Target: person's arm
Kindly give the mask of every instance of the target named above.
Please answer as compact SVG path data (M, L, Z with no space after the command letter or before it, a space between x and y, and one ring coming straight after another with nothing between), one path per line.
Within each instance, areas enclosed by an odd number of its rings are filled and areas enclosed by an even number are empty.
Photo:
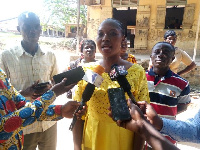
M177 141L188 142L200 143L200 135L199 137L200 131L200 109L199 111L195 116L194 118L191 118L185 121L175 120L171 120L163 118L162 117L163 125L160 131L161 132L168 135Z
M140 109L129 100L128 103L130 108L130 113L133 119L128 123L126 125L126 129L137 132L138 134L144 138L151 147L155 150L163 150L168 149L173 150L177 150L179 149L170 142L153 127L152 125L147 122ZM145 104L143 107L145 106L147 114L155 113L155 117L156 115L156 113L151 106L145 102L139 102L137 103ZM157 125L157 119L160 119L158 118L153 117L151 118ZM142 107L143 106L141 104L140 107Z
M139 105L145 105L146 109L146 113L145 115L150 123L159 131L162 133L169 135L171 138L177 141L189 142L200 143L200 135L199 137L200 131L200 126L199 128L200 122L200 109L199 111L195 116L194 118L191 118L186 121L174 120L172 120L164 118L161 119L157 114L151 105L150 105L145 102L138 102Z
M182 70L177 73L178 75L182 75L190 71L196 67L196 65L194 61L192 63Z
M195 63L189 55L184 51L179 49L181 54L182 59L181 60L182 63L186 65L186 68L185 68L177 73L178 75L182 75L190 71L196 67L196 64Z
M128 103L130 108L130 112L132 119L129 121L125 122L117 121L117 124L131 131L133 131L140 135L143 139L147 141L147 143L151 145L154 150L164 150L168 149L173 150L178 150L178 148L171 143L160 133L149 123L146 120L140 109L135 105L133 104L131 100L129 100ZM148 112L148 107L152 107L150 105L145 102L143 102ZM111 113L110 115L112 115Z
M75 111L80 104L81 103L79 103L75 101L69 101L63 105L49 105L47 110L43 112L43 113L38 119L38 121L57 121L63 118L63 117L68 118L72 118L74 114ZM82 110L80 110L75 114L78 120L80 120L82 116L83 114L84 116L85 110L85 105Z
M49 91L43 95L39 100L38 98L38 106L27 101L26 100L22 95L18 94L18 92L12 87L7 84L5 85L9 87L10 88L1 93L2 97L3 95L6 101L7 98L8 105L5 106L8 108L4 110L6 113L1 113L1 117L0 132L3 133L7 133L7 135L5 139L3 140L8 140L10 137L15 136L17 130L20 130L36 121L36 117L40 116L39 112L40 112L41 109L41 113L46 107L48 105L54 100L56 96L54 92L53 91ZM13 98L15 98L14 100L10 100ZM10 107L10 110L7 112L7 111ZM3 142L5 141L0 141L0 143Z
M17 91L10 83L3 72L0 72L0 79L1 93L3 100L4 98L5 105L4 110L1 111L6 113L1 114L1 121L0 128L0 132L4 132L9 133L6 139L4 140L6 140L15 135L15 131L20 128L21 129L31 124L36 121L36 119L40 117L41 113L46 110L51 103L55 100L56 96L57 96L63 93L70 88L72 87L70 86L72 85L64 87L65 83L64 79L61 83L57 84L50 90L44 94L32 103L30 101L26 101L26 99L20 94Z
M11 107L11 110L16 109L14 111L4 115L5 114L1 115L1 120L0 129L1 127L0 133L6 133L7 135L4 139L4 140L8 140L10 137L15 136L17 130L22 129L31 124L35 122L37 118L39 118L41 114L44 111L49 107L47 107L56 97L56 92L50 91L48 91L39 98L33 103L26 101L24 97L19 94L16 95L16 101L17 101L16 106L14 103L14 101L9 100L9 104L10 106L14 106L16 107L14 108ZM9 93L12 94L13 91L8 91L7 94ZM3 142L5 141L0 141L0 143ZM12 95L14 97L15 95Z
M181 95L177 97L178 101L177 110L177 114L178 114L186 110L187 110L188 105L191 101L190 94L189 96L190 91L190 87L188 82L187 84L183 90L180 94Z
M74 150L81 150L82 138L83 134L84 122L83 120L77 120L72 132L73 132L73 136L74 146Z
M82 139L84 126L84 120L77 120L72 131L73 135L74 149L75 150L81 150ZM73 95L73 99L80 102L82 97L82 94L84 89L84 85L88 83L82 80L78 82L77 87L75 91L75 94Z
M151 147L155 150L178 150L180 149L175 146L170 142L161 134L154 128L152 128L154 127L147 122L148 121L143 120L142 123L140 123L138 124L142 124L141 127L140 131L143 131L139 133L141 133L141 134L145 139L150 146L151 144Z
M146 75L144 70L143 69L140 73L139 81L140 81L138 88L138 92L136 96L135 94L135 97L137 101L140 101L144 100L149 103L150 102L148 88L147 84ZM143 137L142 137L136 133L135 132L134 139L134 143L138 143L136 144L134 144L134 148L135 150L139 150L143 148L144 144L145 141Z
M134 134L134 142L133 140L134 145L133 150L143 150L144 145L145 141L145 138L141 136L139 135L141 134L135 133Z

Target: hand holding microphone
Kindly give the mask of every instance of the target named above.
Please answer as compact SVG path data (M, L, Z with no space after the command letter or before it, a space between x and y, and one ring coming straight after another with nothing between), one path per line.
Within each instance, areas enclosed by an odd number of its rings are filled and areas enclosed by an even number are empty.
M84 109L83 108L83 106L85 106L87 101L89 101L92 96L95 89L95 86L99 87L101 84L103 80L103 77L102 79L101 75L104 71L105 69L101 66L99 65L93 69L93 71L90 70L86 71L84 76L83 79L84 80L88 82L82 95L82 99L80 103L80 105L77 109L74 114L75 114L80 110ZM77 119L76 115L74 115L72 122L69 128L69 130L71 130L72 131L75 124L77 120Z
M119 84L122 89L123 87L124 92L128 92L127 93L129 97L136 106L137 104L137 103L134 96L133 95L131 91L131 87L128 81L125 76L129 73L126 71L124 66L119 66L116 64L115 64L111 66L111 70L109 74L112 81L117 81Z

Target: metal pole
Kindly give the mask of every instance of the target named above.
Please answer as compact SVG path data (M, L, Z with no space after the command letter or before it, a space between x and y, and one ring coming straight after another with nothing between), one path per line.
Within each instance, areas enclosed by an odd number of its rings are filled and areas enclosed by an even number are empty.
M76 52L77 55L79 52L79 45L80 41L79 43L80 38L79 37L79 29L80 15L80 0L77 0L77 37L76 35L77 39Z
M193 61L195 61L196 55L197 46L198 42L198 36L199 32L200 20L200 12L199 10L199 15L197 27L196 36L195 41L194 52L193 57Z

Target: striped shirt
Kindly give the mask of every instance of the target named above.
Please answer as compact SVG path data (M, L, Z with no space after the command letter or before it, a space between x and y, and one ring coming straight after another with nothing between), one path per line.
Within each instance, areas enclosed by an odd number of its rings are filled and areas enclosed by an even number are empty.
M175 120L176 119L177 111L177 105L182 104L187 104L191 102L189 94L190 92L189 82L184 79L170 70L168 70L165 76L160 79L159 80L159 76L154 73L152 68L150 70L146 72L146 77L147 77L150 100L150 103L154 108L157 113L162 117ZM171 141L174 143L176 142Z

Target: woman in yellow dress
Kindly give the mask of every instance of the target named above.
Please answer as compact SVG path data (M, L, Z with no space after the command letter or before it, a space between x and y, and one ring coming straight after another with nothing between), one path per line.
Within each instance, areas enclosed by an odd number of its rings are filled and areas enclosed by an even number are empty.
M108 88L115 88L119 87L118 81L112 81L109 76L108 72L109 73L113 64L117 64L125 67L128 72L126 77L131 86L131 90L137 101L145 101L149 102L148 88L144 69L140 65L131 63L120 58L121 44L124 39L125 39L123 29L121 23L118 21L110 18L103 21L100 26L98 30L97 41L97 46L99 50L103 56L103 59L98 62L91 63L83 65L85 70L89 69L94 70L92 69L98 65L105 67L105 71L102 75L104 80L99 88L96 87L94 92L91 98L87 103L87 112L85 116L84 120L78 120L75 125L73 130L74 148L76 150L132 150L130 149L138 150L142 149L144 144L144 140L140 136L129 131L116 125L116 124L108 115L109 111L108 109L110 105L107 92ZM81 101L82 94L87 83L87 82L82 80L78 84L73 100Z

